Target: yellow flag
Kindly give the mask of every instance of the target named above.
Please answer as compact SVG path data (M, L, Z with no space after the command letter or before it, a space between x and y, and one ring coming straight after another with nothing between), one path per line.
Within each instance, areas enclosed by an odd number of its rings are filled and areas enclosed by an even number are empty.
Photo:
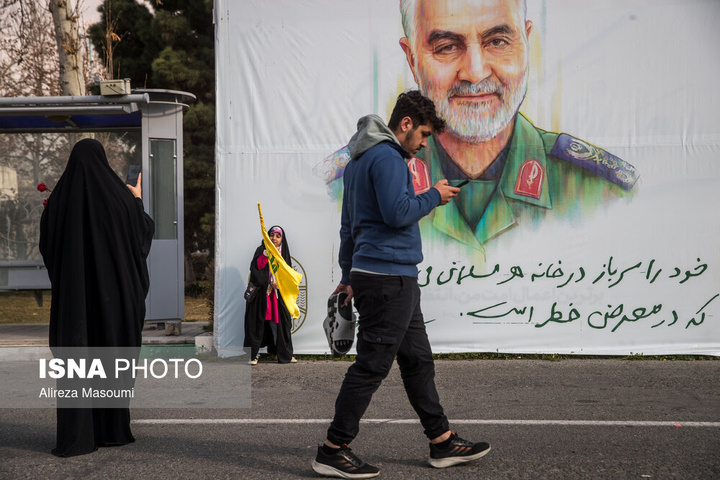
M286 263L270 239L266 230L263 217L260 203L258 201L258 208L264 245L268 255L269 265L276 280L281 297L293 319L298 318L300 313L297 304L297 298L299 294L299 285L302 279L302 275Z

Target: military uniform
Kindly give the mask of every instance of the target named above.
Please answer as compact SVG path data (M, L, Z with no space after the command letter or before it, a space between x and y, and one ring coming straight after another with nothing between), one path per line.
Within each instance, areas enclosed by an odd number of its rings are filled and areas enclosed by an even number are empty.
M471 180L451 202L442 208L437 208L420 222L424 238L436 239L444 235L483 252L483 244L505 231L525 222L532 222L547 215L566 216L576 212L585 213L591 208L611 199L629 195L638 175L633 166L605 151L568 135L549 132L536 128L529 120L518 114L510 143L488 169L496 171L488 177ZM453 184L463 177L433 134L419 155L408 160L408 166L413 174L415 188L418 193L429 189L438 180L446 178Z

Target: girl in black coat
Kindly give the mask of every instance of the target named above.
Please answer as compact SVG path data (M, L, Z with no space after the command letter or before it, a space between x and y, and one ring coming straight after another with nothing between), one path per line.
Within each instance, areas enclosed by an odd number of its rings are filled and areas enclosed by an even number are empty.
M244 346L250 348L251 357L250 364L257 364L258 352L261 347L267 346L269 354L276 354L279 363L295 363L291 336L292 326L292 318L277 289L276 281L270 270L266 251L262 242L254 254L250 266L250 281L261 291L252 301L247 303L245 314L245 337ZM268 235L287 264L291 266L291 258L285 232L280 226L273 226L268 231Z

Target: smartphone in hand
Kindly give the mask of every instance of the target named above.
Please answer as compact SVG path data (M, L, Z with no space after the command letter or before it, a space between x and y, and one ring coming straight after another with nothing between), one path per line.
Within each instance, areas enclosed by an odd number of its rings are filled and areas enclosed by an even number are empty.
M126 178L125 183L129 185L135 186L137 183L139 174L141 173L141 165L131 164L128 169L127 177Z

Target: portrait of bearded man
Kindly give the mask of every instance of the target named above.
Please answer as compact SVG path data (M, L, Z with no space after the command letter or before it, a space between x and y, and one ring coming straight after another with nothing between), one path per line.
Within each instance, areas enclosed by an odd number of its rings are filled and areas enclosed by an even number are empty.
M435 103L439 115L447 124L445 131L428 139L427 146L408 161L417 194L426 191L438 180L445 178L453 185L464 183L459 195L445 208L433 212L421 221L423 239L461 242L476 251L484 252L484 244L522 225L534 224L549 216L580 221L594 209L612 200L632 195L638 174L633 166L609 152L569 134L547 131L536 126L519 111L528 91L530 46L529 37L534 25L527 17L526 0L399 0L404 36L399 42L419 90ZM342 149L325 159L325 179L329 181L342 176L342 165L348 161L347 149Z

